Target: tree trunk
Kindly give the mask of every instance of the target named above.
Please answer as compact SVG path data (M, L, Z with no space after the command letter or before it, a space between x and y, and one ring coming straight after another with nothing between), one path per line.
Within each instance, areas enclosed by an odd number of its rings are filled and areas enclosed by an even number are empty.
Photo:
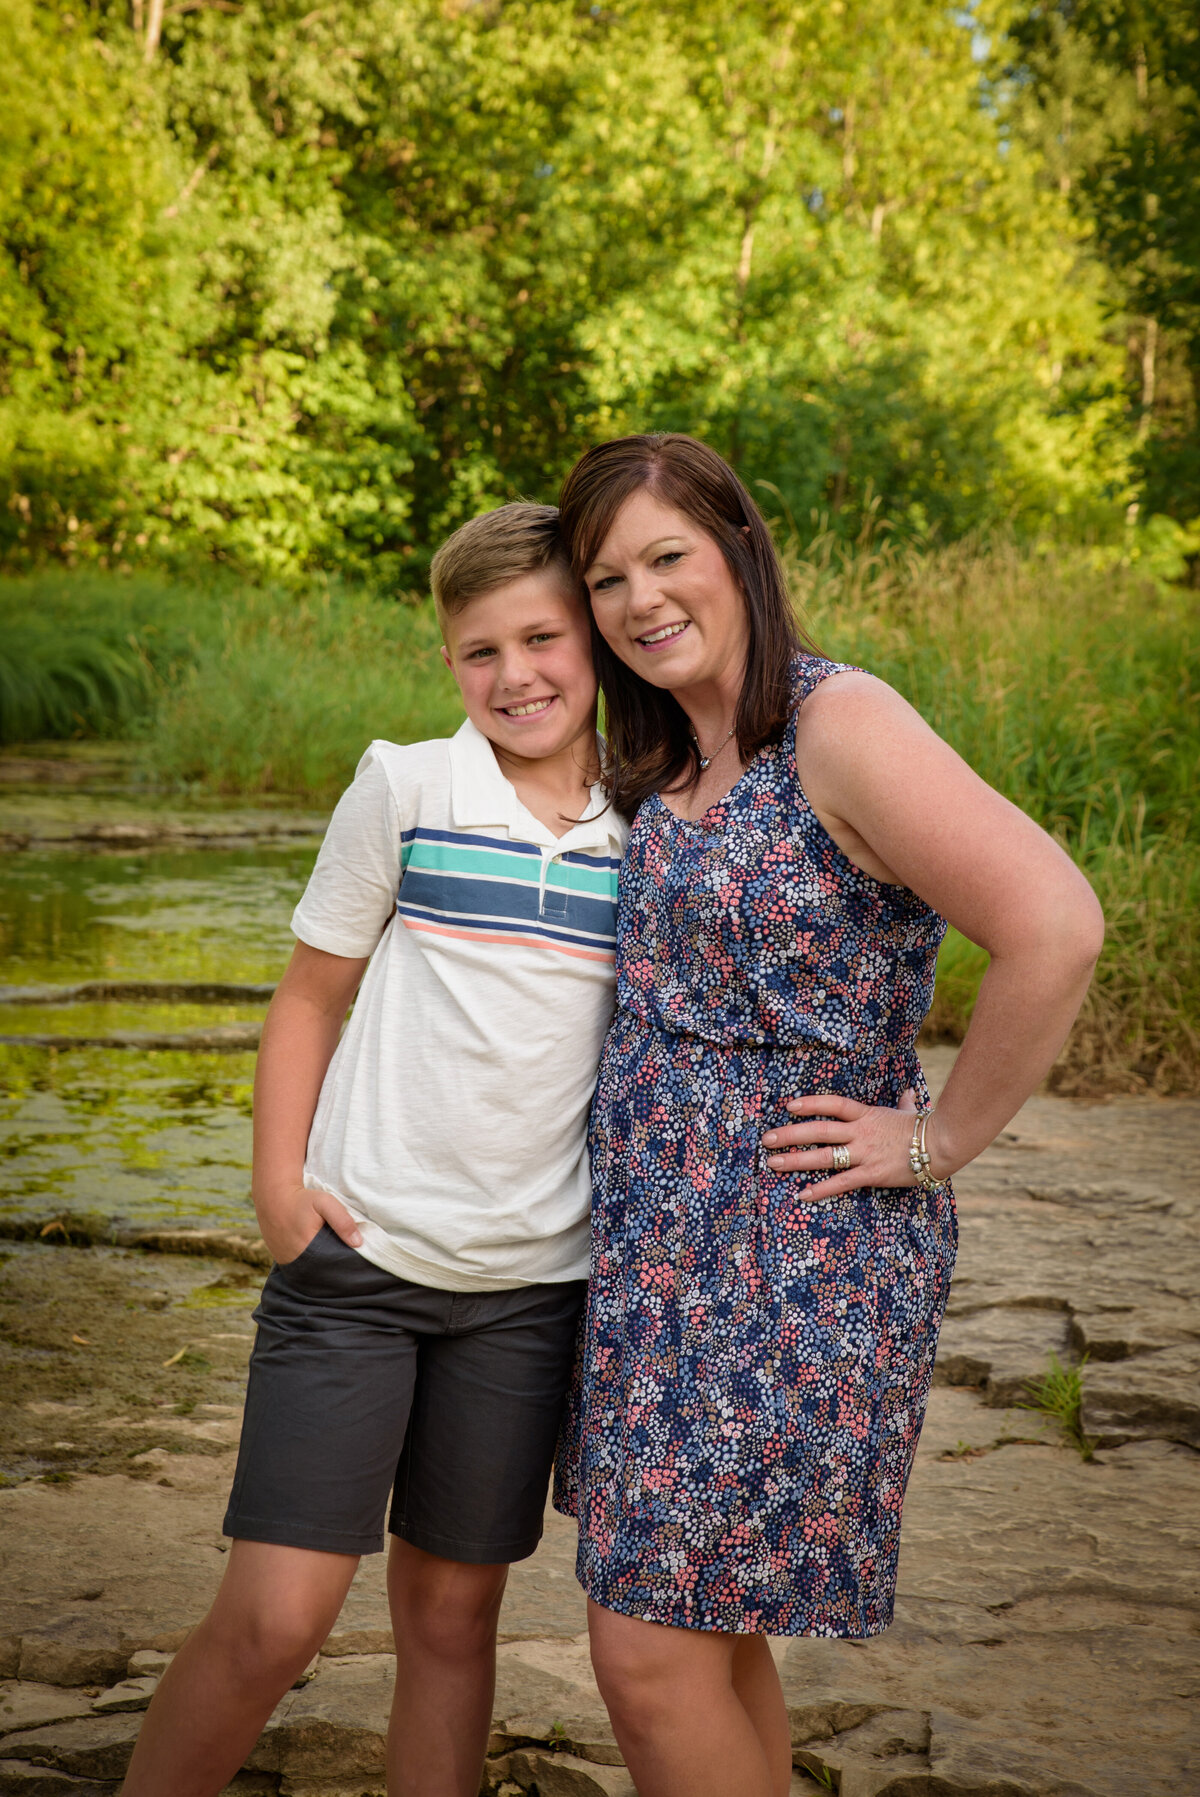
M1154 317L1147 317L1145 321L1145 333L1141 360L1142 378L1141 409L1137 433L1139 442L1145 441L1151 427L1156 387L1156 360L1158 324Z
M144 60L148 64L153 60L160 42L165 0L149 0L149 5L145 39Z

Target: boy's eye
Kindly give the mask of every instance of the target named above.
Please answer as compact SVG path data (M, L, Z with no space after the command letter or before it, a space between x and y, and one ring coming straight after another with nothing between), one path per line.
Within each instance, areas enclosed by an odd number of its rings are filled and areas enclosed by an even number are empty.
M536 633L529 639L531 643L541 643L555 640L556 632L547 631L547 632Z
M471 661L475 661L492 655L496 652L490 648L479 648L469 653L467 659Z

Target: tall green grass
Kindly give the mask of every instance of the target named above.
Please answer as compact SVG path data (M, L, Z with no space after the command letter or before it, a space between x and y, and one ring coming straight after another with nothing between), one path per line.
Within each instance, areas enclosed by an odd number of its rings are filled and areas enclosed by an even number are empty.
M176 583L151 576L126 579L58 570L27 578L0 580L0 742L68 738L81 735L123 735L157 708L161 682L188 657L199 595Z
M1062 1089L1200 1089L1200 824L1193 796L1200 784L1200 600L1077 550L1029 551L1004 543L963 543L937 551L895 547L878 534L847 546L827 537L785 550L789 578L812 635L824 652L865 666L897 686L982 775L1058 837L1093 881L1107 915L1108 939L1093 988L1055 1076ZM143 771L172 787L231 793L290 793L327 803L345 785L365 744L375 735L405 741L452 732L462 717L456 694L437 653L438 631L429 603L392 603L342 588L268 591L209 581L188 583L60 574L0 584L0 737L120 733L138 738ZM987 961L983 952L951 932L942 953L931 1027L947 1038L962 1037Z
M1031 552L1009 544L960 544L927 553L868 539L847 547L825 537L786 552L790 579L811 633L824 653L865 666L898 688L979 773L1057 837L1091 879L1106 913L1107 939L1095 981L1055 1076L1061 1090L1151 1086L1166 1091L1200 1086L1200 818L1194 798L1200 783L1200 595L1161 585L1082 550ZM932 1028L953 1040L965 1032L987 956L951 931L941 957Z
M218 606L188 668L163 694L146 754L147 766L162 781L232 793L288 792L329 800L347 784L362 751L375 736L405 742L454 733L463 719L457 691L438 653L441 637L431 605L396 604L337 589L304 594L251 591Z
M219 574L186 581L58 572L0 582L0 742L101 735L133 737L141 743L141 772L164 785L234 794L280 792L328 801L346 784L364 747L375 735L405 741L453 732L462 719L455 688L437 653L440 637L431 604L393 603L337 586L301 591L247 587Z

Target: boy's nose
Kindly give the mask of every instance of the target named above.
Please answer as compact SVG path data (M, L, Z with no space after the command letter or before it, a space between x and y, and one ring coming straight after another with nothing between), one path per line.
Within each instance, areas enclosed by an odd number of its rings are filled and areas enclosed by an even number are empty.
M502 658L499 667L499 684L504 688L517 691L527 688L534 678L534 672L527 658L518 653L510 653Z

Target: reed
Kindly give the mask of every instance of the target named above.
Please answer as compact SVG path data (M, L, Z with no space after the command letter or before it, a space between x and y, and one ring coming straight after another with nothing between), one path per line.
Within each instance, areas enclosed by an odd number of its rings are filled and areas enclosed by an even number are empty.
M865 666L897 687L984 777L1056 835L1092 880L1107 914L1108 938L1092 990L1053 1078L1061 1090L1200 1090L1200 830L1193 795L1200 784L1200 595L1154 582L1082 548L1024 548L1002 541L924 550L897 544L873 526L850 546L826 534L784 548L791 585L812 636L824 653ZM457 696L437 653L439 634L429 602L394 603L338 586L263 591L209 575L189 582L61 574L0 583L0 738L101 734L135 736L145 774L171 787L231 793L288 793L328 803L347 782L364 747L376 735L401 741L451 733L462 718ZM942 952L930 1032L959 1040L968 1023L987 955L951 931Z
M1200 1082L1200 833L1194 796L1200 781L1200 605L1196 592L1164 586L1084 549L1029 551L1010 543L962 544L925 552L868 533L854 546L825 537L785 552L792 586L808 628L824 653L862 665L894 684L981 775L1055 835L1091 879L1106 913L1107 940L1092 988L1053 1078L1058 1089L1076 1092L1119 1089L1196 1090ZM955 1041L964 1034L988 957L951 930L942 952L929 1033Z
M158 781L231 793L289 792L329 802L350 780L359 757L374 737L407 742L454 732L463 719L455 687L439 656L440 635L431 606L384 602L338 588L307 593L246 592L217 606L190 665L162 696L145 762Z

